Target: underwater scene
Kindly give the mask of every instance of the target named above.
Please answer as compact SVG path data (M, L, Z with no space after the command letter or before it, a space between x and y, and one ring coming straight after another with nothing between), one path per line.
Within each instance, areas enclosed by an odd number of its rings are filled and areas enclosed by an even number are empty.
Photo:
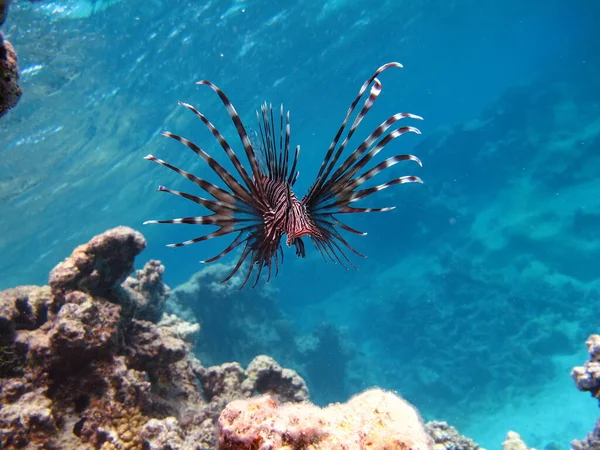
M600 449L600 308L600 3L596 0L497 1L303 0L0 0L0 449L234 449L568 450Z

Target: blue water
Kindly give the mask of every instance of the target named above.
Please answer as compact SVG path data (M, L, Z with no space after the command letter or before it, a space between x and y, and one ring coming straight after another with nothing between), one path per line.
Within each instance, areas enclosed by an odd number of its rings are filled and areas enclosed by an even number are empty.
M176 101L194 103L235 143L234 130L213 91L193 83L206 77L225 89L249 127L254 127L254 110L264 99L292 110L292 145L301 144L299 195L310 185L327 148L359 86L382 63L399 60L405 67L382 74L383 93L362 126L362 136L390 115L403 110L423 116L421 136L405 135L385 152L417 154L425 165L399 164L390 173L419 175L426 183L396 186L366 200L368 206L399 206L395 211L348 220L369 236L348 238L358 250L368 255L356 273L324 262L311 246L306 260L297 260L289 250L279 278L228 300L209 297L187 306L204 325L198 352L210 364L233 359L246 363L257 353L269 353L307 378L314 402L341 401L373 384L396 390L416 405L426 418L446 420L487 448L498 448L509 428L519 432L530 446L541 448L553 442L564 448L591 429L598 413L595 402L574 388L568 370L586 359L584 339L599 328L595 318L599 301L600 159L600 3L594 0L410 2L345 0L313 1L229 1L123 0L119 2L61 1L15 2L3 31L18 51L24 95L18 107L0 120L0 289L22 284L45 284L49 270L89 237L120 224L142 230L150 244L138 262L157 257L167 266L166 282L175 287L204 267L198 262L217 253L229 243L225 239L175 250L163 246L202 234L189 227L140 225L144 220L198 215L194 206L154 191L160 183L179 190L190 186L168 171L142 159L149 152L206 177L207 169L189 152L158 135L165 129L193 138L211 153L220 152L207 130Z

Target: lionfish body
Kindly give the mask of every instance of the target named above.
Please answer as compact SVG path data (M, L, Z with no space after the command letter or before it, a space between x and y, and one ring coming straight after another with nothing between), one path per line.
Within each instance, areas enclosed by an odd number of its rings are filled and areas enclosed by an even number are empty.
M419 129L409 126L391 127L403 118L421 119L421 117L407 113L397 113L383 122L346 157L341 158L350 139L380 94L382 86L377 76L389 67L403 67L398 63L389 63L380 67L361 87L325 156L316 179L305 196L300 200L292 191L299 174L296 169L300 147L290 152L290 115L285 113L282 105L276 121L272 106L263 104L257 115L259 130L256 134L259 144L253 145L239 115L223 91L209 81L203 80L196 83L209 86L219 97L226 108L239 136L250 167L249 173L218 129L201 113L189 104L180 103L195 114L214 136L235 168L235 175L227 170L207 153L191 141L169 132L162 134L182 143L202 158L221 180L224 185L218 186L150 155L145 157L178 173L194 183L213 198L208 199L159 186L158 190L179 196L205 207L213 213L202 216L165 220L152 220L144 223L200 224L217 226L216 230L200 237L170 246L178 247L230 234L236 235L234 239L221 253L203 262L216 261L241 246L241 255L232 270L223 282L229 281L240 269L245 261L249 260L249 266L240 289L246 284L255 268L257 272L255 285L266 268L268 282L274 269L276 275L283 260L281 241L285 235L287 247L295 246L296 256L304 258L306 253L303 238L308 237L326 260L355 267L345 253L346 249L362 257L342 236L341 230L361 235L367 234L349 227L336 216L340 214L390 211L395 207L373 208L357 208L349 205L376 192L396 184L423 181L415 176L403 176L373 187L361 188L364 183L400 161L410 160L422 164L416 156L406 154L390 157L369 169L364 168L390 141L407 132L420 134ZM369 93L351 126L346 130L351 116L368 88Z

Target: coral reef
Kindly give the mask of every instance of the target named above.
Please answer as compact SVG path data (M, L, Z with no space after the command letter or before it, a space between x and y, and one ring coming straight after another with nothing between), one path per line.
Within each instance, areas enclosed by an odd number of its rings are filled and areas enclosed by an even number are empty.
M590 357L588 361L582 366L574 367L571 372L571 376L574 380L577 388L582 391L590 392L594 398L598 398L600 393L600 335L593 334L589 336L585 343Z
M353 392L357 391L355 383L347 378L347 367L356 350L349 344L349 338L337 327L331 324L321 323L309 334L299 333L290 320L277 305L272 291L268 289L259 291L246 290L240 292L235 289L236 279L231 287L218 282L232 269L228 265L216 264L195 273L187 282L174 288L169 299L168 310L188 319L202 324L196 352L203 362L214 363L222 361L239 361L243 364L248 363L257 354L267 353L285 365L292 366L306 379L314 394L310 399L317 404L323 405L346 398Z
M91 296L108 300L121 306L121 315L156 322L160 319L169 290L162 282L162 275L164 268L159 261L149 261L142 270L137 270L134 277L128 276L133 270L134 257L145 248L145 240L140 233L126 227L117 227L93 238L87 244L77 247L70 256L51 270L49 284L56 298L62 298L66 292L75 290L87 293Z
M322 409L308 403L280 405L275 399L267 395L245 400L233 401L224 409L219 418L219 450L263 449L338 449L357 450L366 448L377 449L425 450L431 448L431 441L416 410L407 402L394 394L378 389L371 389L355 396L343 404L334 404Z
M102 297L111 300L117 300L120 294L119 290L121 284L133 270L134 258L146 247L146 241L140 233L127 227L117 227L93 238L86 244L78 246L69 257L54 268L50 275L49 284L55 295L62 295L67 292L76 290L88 293L93 296Z
M194 346L198 337L200 329L200 324L187 322L175 315L171 314L163 313L162 317L157 326L164 328L166 332L170 333L173 336L187 343L191 346Z
M164 271L164 267L157 261L152 260L147 262L143 269L136 271L135 277L128 277L125 281L124 287L129 290L130 296L135 298L131 303L135 305L136 311L135 317L138 318L155 322L159 319L164 308L165 300L169 293L169 289L162 281L162 275ZM144 312L140 314L140 310Z
M247 379L242 382L242 391L253 393L271 393L276 394L280 402L300 402L308 400L308 390L304 381L294 370L282 368L272 357L261 355L251 361L246 370Z
M0 0L0 27L4 23L8 14L10 0Z
M343 403L320 408L310 403L307 385L297 372L281 367L271 356L255 356L244 369L240 363L232 362L206 367L197 360L192 351L201 330L199 323L191 323L164 311L170 290L162 281L164 266L153 259L132 275L135 257L147 246L144 237L132 228L117 227L97 236L77 248L51 271L48 286L22 286L0 292L0 448L53 448L183 450L188 449L286 448L381 448L453 450L475 450L477 446L444 422L431 422L425 428L417 411L404 400L389 392L373 388ZM325 348L339 348L333 352L347 358L339 330L324 325L311 335L291 339L295 354L313 373L318 363L326 364ZM595 355L599 340L589 338L590 354ZM286 327L278 327L284 335Z
M233 278L231 286L218 282L231 270L229 266L222 264L214 264L194 274L188 281L174 289L170 298L170 312L174 312L184 318L197 321L201 324L200 337L196 352L202 360L215 364L222 361L239 361L245 365L257 354L267 353L286 364L295 363L298 352L293 337L293 327L278 308L274 297L268 290L236 291L237 278Z
M19 78L19 73L17 63L17 55L9 41L5 40L1 31L0 34L0 117L4 115L10 109L16 105L22 95L22 91L18 84ZM10 0L0 0L0 27L4 23L8 14Z
M432 438L433 444L433 450L484 450L472 440L460 434L456 429L445 422L441 421L430 421L425 424L425 429L428 435Z
M589 360L585 362L583 366L577 366L572 369L571 374L577 388L581 391L590 392L593 397L597 399L600 397L600 335L594 334L589 336L585 343L589 354ZM600 419L598 419L593 430L582 440L573 440L570 447L574 450L600 449Z
M118 227L93 238L52 270L48 286L24 286L0 292L0 448L159 449L215 448L217 435L216 420L227 402L269 391L288 401L301 401L309 397L303 380L293 371L281 368L272 358L258 356L245 371L237 362L205 369L190 351L199 333L199 326L162 312L169 291L162 281L163 266L157 261L150 261L132 277L135 256L146 246L144 236L129 227Z
M600 419L598 419L595 424L594 429L590 432L587 435L583 440L574 439L571 443L571 450L596 450L600 449Z
M503 450L536 450L534 449L530 449L526 444L521 438L519 434L513 431L509 431L506 436L506 438L502 445Z
M19 73L17 63L17 55L13 47L8 40L4 39L2 32L0 32L0 117L4 115L17 104L22 94L22 90L18 84L19 78Z

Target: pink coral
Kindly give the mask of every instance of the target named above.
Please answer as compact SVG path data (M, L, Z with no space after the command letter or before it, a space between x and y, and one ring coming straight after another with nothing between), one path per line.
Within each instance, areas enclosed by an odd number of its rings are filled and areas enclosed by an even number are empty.
M309 403L294 404L290 403L281 405L270 396L266 395L250 399L233 401L223 411L219 418L219 450L267 449L290 449L294 448L317 449L343 449L350 450L368 448L372 449L425 450L431 449L432 444L418 413L409 403L393 393L377 389L370 389L354 397L344 404L334 404L322 409Z

